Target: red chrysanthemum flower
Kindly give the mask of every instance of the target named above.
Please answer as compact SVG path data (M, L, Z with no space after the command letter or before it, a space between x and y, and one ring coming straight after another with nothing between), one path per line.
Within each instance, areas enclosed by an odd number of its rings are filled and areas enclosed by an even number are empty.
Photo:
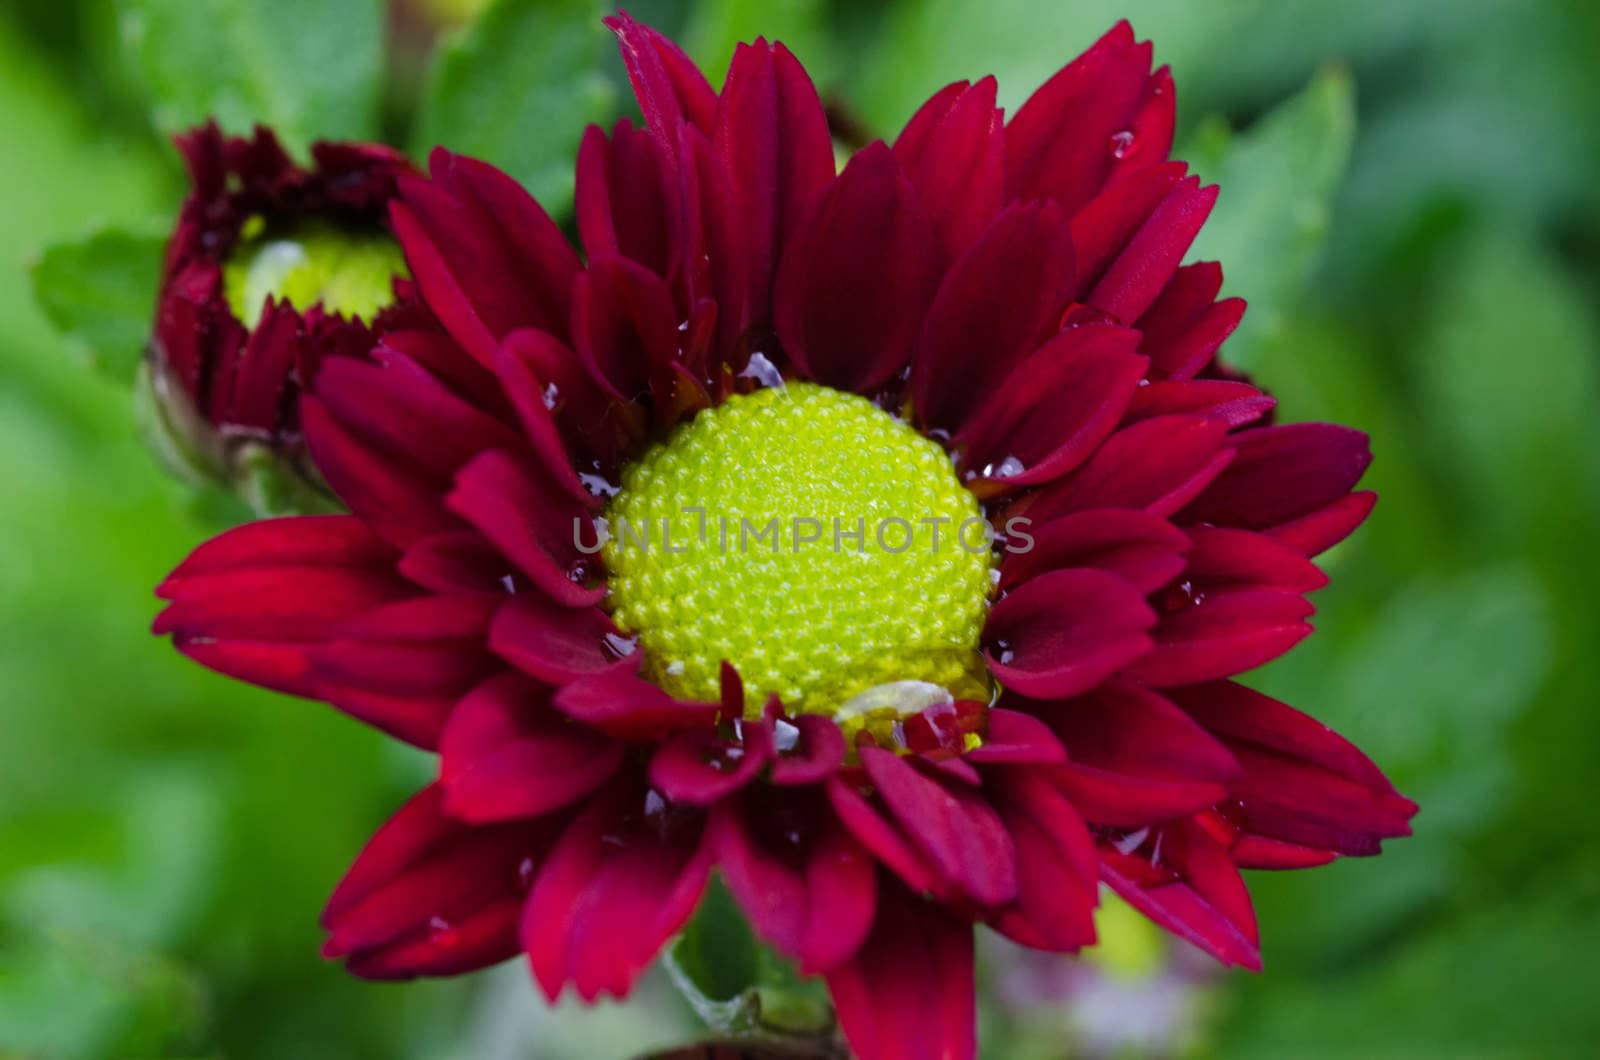
M149 359L149 379L167 430L202 470L226 476L237 444L255 442L292 458L300 454L299 394L327 355L365 355L385 330L426 320L388 226L387 213L399 176L416 171L400 153L382 144L321 142L312 146L313 168L294 164L270 130L258 127L252 138L225 136L213 121L175 139L190 174L191 186L167 250Z
M484 163L436 151L429 179L403 178L392 221L436 326L389 331L368 360L329 360L300 406L311 456L352 514L256 522L202 545L160 588L170 604L155 626L198 662L265 686L321 700L440 756L439 776L375 836L328 903L326 952L372 978L456 973L525 953L545 993L624 994L719 872L761 936L827 981L851 1046L864 1058L973 1055L972 924L980 921L1028 946L1070 952L1090 943L1100 884L1225 963L1258 966L1257 930L1240 869L1310 867L1408 833L1413 807L1357 749L1295 709L1230 681L1309 634L1307 594L1326 581L1311 559L1353 531L1375 499L1353 489L1370 460L1364 435L1328 424L1262 425L1273 400L1247 382L1207 372L1244 305L1222 299L1216 264L1179 265L1216 195L1168 156L1175 108L1171 79L1122 23L1002 123L992 79L949 86L923 106L894 144L865 147L838 173L822 108L802 67L780 44L740 46L720 95L670 41L625 17L613 21L647 126L589 130L577 163L577 221L584 257L515 182ZM975 550L957 535L975 515L994 532Z

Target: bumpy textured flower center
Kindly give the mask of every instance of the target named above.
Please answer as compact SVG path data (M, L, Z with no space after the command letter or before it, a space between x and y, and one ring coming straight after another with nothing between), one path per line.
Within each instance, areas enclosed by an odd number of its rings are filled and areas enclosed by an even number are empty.
M616 625L640 640L646 676L680 698L716 700L723 660L736 666L745 685L746 713L755 716L774 692L788 711L834 715L848 729L960 700L988 701L991 689L978 645L991 591L992 547L976 501L958 480L942 447L862 398L811 384L795 383L732 398L689 421L627 469L607 511L609 604Z
M393 303L393 277L409 275L398 243L384 233L347 231L323 224L309 224L286 236L264 236L246 229L245 237L234 249L224 267L224 290L230 309L246 326L254 326L269 295L304 312L320 302L327 311L371 322L376 314Z

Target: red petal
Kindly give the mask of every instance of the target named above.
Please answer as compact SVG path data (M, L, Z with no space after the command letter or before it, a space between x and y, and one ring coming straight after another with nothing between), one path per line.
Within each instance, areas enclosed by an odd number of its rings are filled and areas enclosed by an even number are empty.
M659 274L667 274L670 231L657 154L659 148L647 133L636 130L626 117L617 121L609 142L599 126L591 126L584 135L577 159L575 206L576 224L589 258L613 255L627 256Z
M1135 321L1152 305L1175 272L1214 206L1218 189L1214 186L1200 188L1198 178L1187 178L1172 190L1112 262L1085 301L1123 321Z
M1113 137L1132 128L1150 75L1151 45L1135 43L1131 26L1122 21L1091 47L1048 81L1017 112L1006 129L1008 187L1012 199L1054 199L1060 202L1069 215L1078 211L1103 185L1116 162Z
M995 708L988 711L988 726L981 746L962 755L964 761L981 765L1047 764L1064 761L1066 756L1062 746L1048 726L1031 715L1011 710Z
M1228 787L1241 804L1237 810L1245 830L1273 839L1354 855L1378 854L1380 839L1410 835L1409 818L1417 811L1414 803L1398 794L1383 773L1359 750L1330 729L1281 702L1232 683L1223 682L1172 691L1173 699L1202 724L1230 744L1244 771Z
M586 607L598 602L605 589L588 589L574 579L582 568L579 540L594 541L590 514L539 471L525 467L507 453L486 451L460 471L447 501L449 508L477 529L541 591L557 602L570 607Z
M912 385L918 419L927 427L959 429L972 411L1055 329L1067 297L1066 288L1072 273L1073 252L1068 226L1061 210L1052 204L1015 204L999 215L947 272L929 309L914 352Z
M999 931L1023 945L1059 952L1072 952L1095 941L1094 911L1098 898L1098 860L1091 834L1072 804L1038 772L1011 768L991 773L995 800L1016 848L1019 888L1016 903L1002 911L991 921Z
M1089 820L1102 825L1137 827L1208 808L1226 796L1225 782L1240 770L1230 751L1163 697L1132 684L1108 685L1085 697L1040 708L1067 750L1070 764L1057 772L1058 782Z
M785 242L797 231L810 206L835 178L835 161L827 120L810 77L786 47L759 39L753 44L737 45L720 98L712 142L728 173L732 196L731 206L748 247L746 308L751 324L769 322L772 285Z
M678 316L665 280L627 258L614 257L594 260L574 285L571 321L575 348L595 383L619 402L632 402L648 391L651 368L665 365L676 358L678 350Z
M668 733L712 724L720 712L720 705L677 700L654 684L637 677L641 653L636 652L601 672L575 680L560 690L552 702L557 709L619 739L647 741L656 740Z
M1344 540L1369 516L1377 500L1377 493L1370 491L1359 491L1345 496L1311 513L1273 527L1265 532L1310 556L1316 556Z
M1148 361L1134 353L1139 334L1129 329L1088 324L1063 332L1021 363L962 428L954 443L962 449L962 467L987 479L982 485L999 489L1039 484L1062 476L1080 465L1115 429L1144 374Z
M1163 516L1176 512L1216 479L1233 455L1225 448L1226 424L1219 420L1188 416L1170 416L1147 420L1116 432L1085 466L1068 478L1045 489L1025 512L1034 522L1042 524L1060 514L1094 508L1141 508Z
M900 166L919 193L947 262L955 260L976 240L1003 207L1005 154L1002 111L995 106L997 83L991 75L970 86L966 81L952 84L931 98L913 117L894 144L894 152Z
M708 882L711 844L701 841L699 820L677 820L678 812L657 796L622 787L595 802L567 828L541 868L524 910L520 934L536 980L552 1002L569 981L585 1001L592 1001L604 992L623 998L663 944L686 923Z
M1156 619L1137 589L1115 576L1096 570L1075 569L1045 573L1018 587L992 607L985 633L986 641L1001 645L989 652L990 669L1005 687L1034 698L1062 698L1085 692L1150 650L1148 631Z
M484 682L462 700L445 727L440 747L440 779L449 813L463 820L479 824L533 817L567 806L601 787L622 764L625 746L551 711L548 690L512 673Z
M1217 587L1249 585L1278 588L1299 592L1311 592L1326 586L1328 578L1299 551L1271 537L1254 532L1213 527L1197 527L1189 532L1194 546L1188 558L1185 577L1197 586Z
M1189 548L1189 538L1161 517L1136 509L1100 509L1070 513L1047 523L1032 532L1033 544L1028 551L1007 555L1002 564L999 588L1006 592L1046 571L1076 567L1100 569L1123 579L1143 593L1154 592L1184 570L1184 554Z
M405 978L417 975L453 974L505 960L516 952L515 918L506 918L519 907L533 866L547 843L543 829L525 824L473 827L448 819L442 811L439 789L433 785L415 796L372 838L331 897L321 920L330 935L322 951L328 957L348 956L351 972L378 978Z
M927 856L909 842L905 835L882 815L861 791L841 777L836 776L827 780L826 789L833 810L858 841L895 874L913 891L919 893L932 892L941 887L938 872Z
M672 801L709 807L754 781L775 754L771 725L747 720L738 723L742 738L736 741L724 741L714 729L698 729L669 738L650 759L649 773L652 784Z
M777 278L774 316L785 351L808 378L841 389L867 391L885 383L905 365L937 282L933 237L912 188L900 172L889 149L879 142L859 152L822 196L788 242Z
M935 905L895 888L881 897L873 929L854 959L831 970L826 979L843 1030L853 1052L861 1060L976 1060L974 957L971 926Z
M1198 413L1222 420L1231 430L1246 426L1260 419L1275 406L1276 400L1248 383L1208 379L1178 381L1174 380L1158 381L1139 387L1135 393L1124 422L1128 424L1157 417L1181 414Z
M1300 423L1252 429L1235 434L1231 440L1238 450L1231 466L1182 513L1183 520L1252 529L1265 529L1304 517L1340 500L1355 486L1372 460L1366 434L1332 424Z
M979 793L963 785L953 787L917 771L909 761L891 752L865 746L860 749L861 761L876 788L906 834L934 864L947 883L981 905L1003 905L1018 893L1014 849L998 816Z
M634 647L598 607L572 608L556 603L538 593L521 593L506 601L497 613L489 635L489 646L495 653L524 672L550 684L559 685L604 671Z
M844 762L846 747L841 731L831 718L814 715L804 715L786 720L798 730L798 738L794 749L779 756L772 766L771 782L778 785L806 785L820 782L833 775Z
M1155 648L1130 668L1130 674L1143 682L1160 687L1196 683L1239 674L1279 657L1313 631L1305 620L1314 610L1311 604L1296 592L1276 590L1224 589L1195 596L1196 602L1163 616L1154 634Z
M803 974L823 973L853 955L867 935L875 913L877 866L870 856L831 815L800 822L798 830L784 834L789 825L780 814L728 805L715 813L711 827L719 867L733 895L759 935L782 952L797 959ZM806 805L798 808L802 814L818 814L825 808Z

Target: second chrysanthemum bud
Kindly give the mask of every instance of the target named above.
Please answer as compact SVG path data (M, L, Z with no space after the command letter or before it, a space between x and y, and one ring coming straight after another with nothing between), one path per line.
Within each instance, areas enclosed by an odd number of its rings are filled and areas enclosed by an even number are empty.
M311 169L296 165L266 128L247 139L226 136L212 123L177 139L193 182L167 250L154 332L138 388L146 436L174 470L190 478L222 482L260 513L280 513L333 507L331 497L304 454L298 397L328 356L367 356L377 336L421 314L401 253L388 228L387 206L409 164L400 153L379 144L315 144Z

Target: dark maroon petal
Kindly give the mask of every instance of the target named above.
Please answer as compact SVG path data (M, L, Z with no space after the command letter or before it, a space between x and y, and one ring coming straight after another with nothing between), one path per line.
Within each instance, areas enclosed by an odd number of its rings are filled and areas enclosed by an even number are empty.
M553 380L539 378L535 367L558 355L559 340L545 332L519 330L506 337L497 354L495 364L496 374L513 406L524 435L547 476L563 492L588 506L599 506L599 500L585 489L577 474L552 412L561 395Z
M969 414L1057 327L1073 268L1073 249L1065 216L1055 204L1015 204L1001 213L954 264L945 276L921 326L913 361L913 392L918 419L925 427L958 430Z
M835 814L856 839L913 891L919 893L930 893L942 887L937 868L904 834L879 811L858 788L836 775L826 782L827 795Z
M739 740L725 740L713 729L699 729L679 734L666 741L651 758L648 772L652 785L672 801L709 807L739 790L756 778L775 755L771 723L745 720L737 723L740 734Z
M586 363L564 342L552 334L534 329L523 329L509 334L501 345L502 385L512 394L517 416L523 423L536 451L544 455L547 467L558 462L542 427L530 425L539 414L531 406L533 395L526 392L528 376L539 384L538 400L547 406L568 453L585 455L593 466L611 466L632 449L648 423L645 409L619 403L607 394ZM506 362L517 362L506 372Z
M524 909L520 935L536 981L552 1001L570 981L584 1000L592 1001L604 992L623 998L666 940L686 923L708 882L711 860L709 842L702 842L699 820L677 820L679 813L657 795L623 787L601 796L567 827L541 867Z
M667 272L670 234L656 145L650 135L635 128L626 117L618 120L609 140L598 126L591 126L584 135L577 159L575 206L576 224L589 258L611 255L625 255L663 276Z
M1242 673L1277 658L1313 631L1305 620L1315 608L1297 592L1272 589L1226 589L1180 595L1179 610L1164 613L1154 633L1155 647L1129 669L1130 675L1157 688L1196 683Z
M751 323L769 322L773 281L785 242L799 227L809 207L835 177L835 161L827 120L810 77L787 48L761 40L736 47L720 98L712 141L727 170L732 196L730 206L745 236L748 251L746 309Z
M1179 161L1154 166L1111 184L1071 218L1071 234L1076 254L1076 273L1071 293L1075 299L1084 299L1157 208L1186 177L1187 165ZM1186 274L1181 269L1169 288L1183 286ZM1149 312L1154 315L1161 306L1160 300Z
M318 378L317 395L324 409L339 422L341 428L395 465L406 469L442 494L458 470L479 453L492 449L515 449L521 445L518 435L504 422L486 414L453 393L415 362L393 353L381 364L340 357L327 362Z
M348 957L352 972L377 978L401 978L466 971L507 959L517 951L515 921L505 919L519 908L533 868L548 842L543 826L520 824L473 828L445 817L437 785L423 790L378 831L336 889L321 919L330 934L322 950L326 957Z
M559 686L578 678L603 672L635 647L597 606L574 608L561 605L539 593L521 593L504 602L496 615L489 636L489 647L503 659L544 682Z
M1002 112L996 105L997 82L991 75L973 85L959 81L936 94L915 114L894 144L895 157L920 196L946 261L953 261L972 244L1001 210L1004 199L1005 154Z
M988 725L982 745L964 754L963 761L983 765L1046 764L1062 762L1065 758L1065 752L1049 727L1037 717L1007 709L991 709L988 713Z
M1227 449L1226 424L1221 420L1192 416L1168 416L1144 421L1114 433L1089 462L1071 476L1045 489L1025 512L1037 524L1043 524L1061 514L1097 508L1141 508L1165 517L1180 509L1216 479L1234 455Z
M853 959L830 970L826 978L841 1026L853 1052L861 1060L972 1060L976 1057L975 992L972 926L940 907L895 887L881 896L871 933Z
M774 319L784 350L807 378L841 389L865 391L887 382L905 365L937 282L937 265L931 230L913 191L886 146L879 142L859 152L821 196L786 246L776 282Z
M386 332L372 351L373 360L388 364L395 355L421 367L457 396L480 411L508 422L512 419L511 410L493 374L447 333L435 330L408 329Z
M646 741L656 740L671 732L711 725L719 714L720 705L677 700L658 686L639 677L640 653L636 653L598 673L578 679L562 688L553 699L553 705L564 713L619 739Z
M1297 549L1310 557L1316 556L1344 540L1369 516L1377 500L1377 493L1370 491L1359 491L1347 495L1316 511L1270 528L1267 532L1277 539Z
M710 831L717 850L717 863L730 890L760 936L782 952L798 960L802 974L819 974L854 955L871 928L876 902L877 864L831 815L805 823L804 831L785 834L786 824L763 813L762 803L750 808L726 804L714 814ZM802 812L822 812L822 807L803 806Z
M1069 215L1077 212L1103 185L1117 160L1118 134L1129 130L1140 111L1150 73L1151 44L1135 42L1131 27L1124 20L1042 86L1018 111L1006 128L1008 190L1013 199L1055 199Z
M560 230L514 179L482 162L436 149L430 158L431 181L409 179L401 183L402 199L391 208L392 221L425 300L447 329L484 367L492 367L497 340L519 327L537 327L564 335L569 291L581 265Z
M1230 857L1240 869L1275 871L1310 868L1328 864L1338 857L1337 852L1307 847L1251 835L1242 835L1229 850Z
M1137 109L1127 128L1113 135L1112 146L1113 164L1110 178L1113 182L1124 180L1148 167L1165 161L1171 149L1176 119L1176 93L1170 68L1162 66L1146 80Z
M503 593L516 584L517 576L512 565L475 531L468 528L417 539L404 553L398 565L399 573L417 585L438 593Z
M270 432L278 431L289 405L290 373L296 362L302 322L299 312L288 302L278 303L270 296L236 363L224 362L229 377L214 380L214 393L224 392L226 403L224 417L228 424ZM220 373L224 365L216 365Z
M344 623L323 642L306 646L310 683L317 697L353 716L414 745L428 749L436 748L442 727L461 696L500 666L484 649L484 638L495 603L493 596L424 596L389 604L365 612Z
M803 715L779 722L793 725L798 732L793 748L780 754L773 764L770 781L778 785L807 785L817 783L833 775L844 762L846 746L842 733L831 718L815 715Z
M426 477L347 428L316 396L302 396L300 413L310 454L317 468L339 499L384 539L402 550L421 537L460 529L460 523L444 508L442 494Z
M1183 821L1152 830L1143 830L1116 844L1104 843L1101 847L1101 876L1119 895L1161 927L1203 949L1224 963L1257 970L1261 967L1257 927L1248 892L1226 851L1195 823Z
M550 710L550 691L518 675L505 674L486 681L461 700L445 728L440 746L440 781L449 813L465 821L480 823L534 817L568 805L598 789L616 772L623 760L625 746Z
M1215 262L1200 262L1179 268L1156 300L1139 318L1138 325L1145 337L1141 350L1151 357L1156 374L1161 377L1183 379L1192 377L1210 363L1221 344L1235 328L1245 309L1243 299L1215 300L1223 279L1221 267Z
M903 831L934 864L947 884L981 905L1001 905L1015 898L1017 891L1015 852L999 818L981 794L963 785L946 784L917 770L906 758L877 748L863 747L859 753L866 772Z
M1124 423L1129 424L1161 416L1198 413L1222 420L1231 430L1246 426L1264 417L1276 404L1275 400L1248 383L1208 379L1204 380L1169 380L1152 382L1137 389L1131 402Z
M1246 830L1269 838L1350 855L1378 854L1380 839L1409 835L1415 804L1397 793L1382 772L1359 750L1330 729L1281 702L1232 683L1223 682L1172 691L1173 699L1201 724L1228 743L1244 769L1229 785L1231 794L1239 800L1238 814Z
M1034 485L1063 476L1085 461L1120 422L1148 362L1136 353L1138 333L1126 328L1090 324L1063 332L1021 363L1013 373L975 413L955 438L966 471L984 478L983 487L999 489Z
M1076 567L1099 569L1120 577L1145 594L1165 585L1185 569L1184 553L1191 547L1188 537L1160 516L1134 509L1097 509L1067 514L1030 530L1033 543L1027 551L1007 555L1002 562L999 588L1006 592L1046 571Z
M652 367L664 365L676 357L679 340L677 314L665 280L628 258L613 257L592 261L573 288L572 331L575 348L594 381L619 402L631 402L647 391Z
M713 127L717 96L696 65L677 45L652 28L637 22L624 13L603 20L616 36L638 102L649 129L669 152L676 148L679 126L687 123L709 134Z
M1085 301L1123 321L1135 321L1153 304L1176 270L1214 205L1218 189L1214 186L1200 188L1198 178L1186 178L1171 191L1112 262Z
M1037 770L1007 769L991 773L995 802L1015 846L1019 886L1016 902L1000 912L990 921L999 931L1023 945L1059 952L1072 952L1095 941L1094 911L1098 897L1098 858L1089 830L1070 801Z
M1240 770L1229 750L1166 699L1134 684L1109 685L1081 698L1039 708L1067 750L1069 765L1057 772L1057 781L1088 819L1103 826L1136 827L1206 809L1226 796L1225 782Z
M381 567L393 563L394 551L359 520L346 514L276 518L248 523L220 534L199 546L171 572L156 590L159 596L170 599L184 581L195 576L280 567L319 566L361 568Z
M591 606L603 596L604 588L588 589L574 578L582 569L578 541L594 541L591 515L536 468L527 468L505 452L486 452L476 458L456 476L455 487L448 497L448 507L485 536L542 592L557 602L573 608Z
M1254 585L1303 592L1316 591L1328 583L1327 577L1298 550L1271 537L1250 531L1201 526L1188 532L1194 546L1188 557L1185 577L1196 586L1214 587Z
M314 696L309 648L329 638L348 620L414 593L392 572L393 552L352 518L332 516L281 519L252 524L228 532L202 546L158 587L157 594L170 601L152 626L157 635L172 634L175 647L201 664L246 681L291 694Z
M1300 518L1336 502L1351 491L1372 460L1366 434L1333 424L1299 423L1246 430L1231 438L1237 454L1228 469L1182 512L1182 520L1253 529L1265 529Z
M993 606L985 632L991 671L1005 687L1034 698L1062 698L1085 692L1148 651L1152 643L1147 633L1156 620L1139 591L1125 581L1103 571L1074 569L1048 572L1021 585Z

